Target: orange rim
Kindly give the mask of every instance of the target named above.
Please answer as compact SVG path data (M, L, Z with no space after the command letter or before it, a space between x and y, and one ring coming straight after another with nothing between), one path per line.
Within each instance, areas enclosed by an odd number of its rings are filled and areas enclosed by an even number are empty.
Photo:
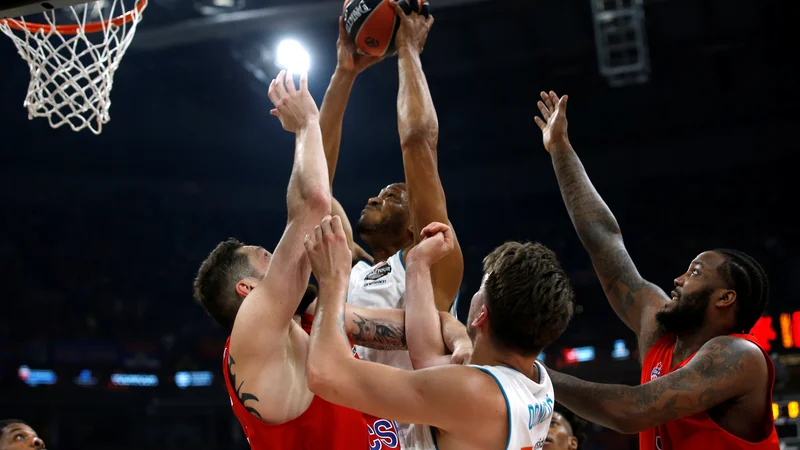
M57 33L64 35L72 35L77 34L79 29L83 29L85 33L96 33L108 28L112 25L118 27L132 21L136 15L140 14L147 4L147 0L138 0L136 8L118 17L104 21L95 22L89 23L84 26L78 25L58 25L54 27ZM12 19L5 19L0 22L5 22L11 28L21 31L29 30L32 33L42 31L46 34L50 33L54 26L47 24L24 22Z

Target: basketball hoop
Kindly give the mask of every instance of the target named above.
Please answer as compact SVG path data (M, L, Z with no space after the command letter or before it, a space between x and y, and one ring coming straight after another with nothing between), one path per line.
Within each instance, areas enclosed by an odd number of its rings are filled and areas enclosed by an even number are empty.
M72 6L58 11L59 15L64 15L75 24L56 24L56 10L42 12L46 23L30 23L23 17L0 20L0 30L12 39L21 57L28 63L31 78L24 104L28 109L29 119L36 117L47 118L51 127L57 128L67 124L76 132L88 127L94 134L101 134L103 125L109 121L110 97L115 72L134 35L143 11L147 5L147 0L107 0L111 4L108 8L105 0L100 0L86 5ZM127 10L123 1L136 2L132 9ZM92 21L97 15L100 20Z

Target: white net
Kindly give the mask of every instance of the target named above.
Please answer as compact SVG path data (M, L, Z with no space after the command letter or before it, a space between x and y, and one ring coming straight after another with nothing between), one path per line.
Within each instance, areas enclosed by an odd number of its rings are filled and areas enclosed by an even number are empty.
M128 0L128 6L121 0L101 0L85 5L75 6L58 11L43 12L45 23L32 23L23 18L0 20L0 30L12 39L21 57L28 63L31 79L24 103L31 119L35 117L47 118L51 127L57 128L68 124L75 132L87 128L96 134L101 134L103 125L110 120L110 96L115 72L132 40L146 4L146 0ZM57 24L56 19L62 17L66 19Z

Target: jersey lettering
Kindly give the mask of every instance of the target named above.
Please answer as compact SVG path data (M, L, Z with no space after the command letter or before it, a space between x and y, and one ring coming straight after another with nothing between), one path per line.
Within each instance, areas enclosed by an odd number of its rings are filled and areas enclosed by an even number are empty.
M534 405L528 405L529 420L528 429L531 430L535 426L547 420L552 416L553 410L553 401L547 394L546 399Z
M385 419L378 419L372 424L368 424L369 440L369 446L370 450L393 449L398 448L399 439L398 438L396 428L396 424Z
M657 450L662 450L661 439L659 435L657 435L655 439L655 445Z

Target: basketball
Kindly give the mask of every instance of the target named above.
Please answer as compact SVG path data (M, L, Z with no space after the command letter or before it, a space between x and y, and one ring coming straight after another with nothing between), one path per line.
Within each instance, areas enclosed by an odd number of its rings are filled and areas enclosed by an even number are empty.
M353 39L357 48L365 54L372 56L381 56L385 57L392 56L396 53L395 36L400 24L394 10L388 0L345 0L343 14L344 27L349 36ZM429 14L427 2L421 4L418 0L399 0L397 4L409 15L413 9L427 17Z

